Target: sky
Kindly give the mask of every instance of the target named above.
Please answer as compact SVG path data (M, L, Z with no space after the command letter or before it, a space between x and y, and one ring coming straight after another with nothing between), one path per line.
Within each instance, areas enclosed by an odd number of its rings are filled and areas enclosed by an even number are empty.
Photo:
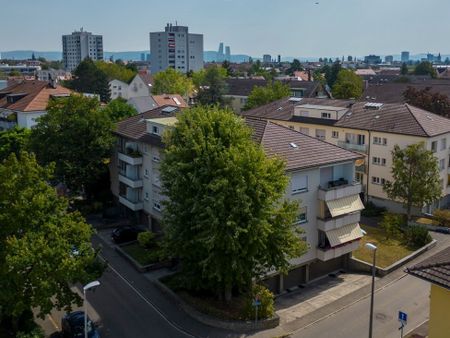
M190 33L204 33L204 50L218 50L219 41L231 46L231 54L246 54L259 57L265 54L300 57L340 56L345 55L361 56L369 54L399 54L403 50L409 50L412 54L425 52L450 54L450 0L444 0L224 0L61 0L0 0L0 51L20 50L61 51L61 35L68 34L81 27L96 34L103 34L104 51L149 50L149 31L163 31L166 23L171 22L189 26Z

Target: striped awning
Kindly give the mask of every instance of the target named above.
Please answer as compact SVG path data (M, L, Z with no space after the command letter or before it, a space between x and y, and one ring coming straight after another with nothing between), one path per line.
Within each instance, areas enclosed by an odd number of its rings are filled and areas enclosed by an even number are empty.
M358 194L326 202L332 216L332 217L336 217L345 214L362 210L365 208L360 198L359 194Z
M350 224L336 229L330 230L325 232L328 239L332 248L364 237L362 231L358 223L355 224Z

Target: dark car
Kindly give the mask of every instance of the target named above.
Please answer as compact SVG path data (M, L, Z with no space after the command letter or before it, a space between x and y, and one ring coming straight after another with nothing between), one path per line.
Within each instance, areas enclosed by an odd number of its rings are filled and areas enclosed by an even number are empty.
M113 230L112 233L112 240L116 243L118 244L132 241L136 240L139 233L145 231L136 227L126 226L124 227L119 227Z
M61 325L62 329L62 337L67 338L84 338L84 311L76 311L71 313L66 314L62 319ZM97 330L94 323L88 317L87 320L88 338L100 338L99 332Z

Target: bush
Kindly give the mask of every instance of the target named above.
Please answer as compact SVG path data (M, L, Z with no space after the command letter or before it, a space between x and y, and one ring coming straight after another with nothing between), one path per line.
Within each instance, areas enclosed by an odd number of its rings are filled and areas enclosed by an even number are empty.
M137 238L139 245L145 248L149 248L153 246L155 237L154 233L147 231L139 233Z
M386 212L383 216L383 218L381 222L380 223L380 227L385 231L386 235L386 239L397 237L401 234L401 227L405 224L403 215L390 213Z
M450 227L450 210L438 209L436 209L433 213L433 215L435 219L439 224L440 226L449 227Z
M426 227L421 225L412 225L407 227L404 233L404 240L406 245L414 249L419 248L429 243L432 239Z
M40 327L37 327L32 330L33 331L28 332L24 332L22 331L17 333L16 338L43 338L45 337L44 333Z
M387 211L385 207L380 207L376 206L373 202L367 202L365 206L365 209L362 210L361 215L367 217L375 217L380 216Z
M255 319L255 308L253 305L254 300L257 294L261 304L258 308L258 318L263 319L272 317L274 314L274 297L271 291L268 290L265 286L254 284L251 291L248 294L245 305L244 311L244 315L245 319Z

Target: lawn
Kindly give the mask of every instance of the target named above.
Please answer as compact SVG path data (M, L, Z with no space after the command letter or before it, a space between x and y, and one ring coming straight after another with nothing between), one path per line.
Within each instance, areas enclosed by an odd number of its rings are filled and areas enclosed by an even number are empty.
M122 250L143 266L158 262L159 260L160 253L158 248L148 249L141 247L138 242L136 242L121 247Z
M365 230L367 233L361 240L360 248L353 252L353 257L367 262L372 263L373 256L372 251L364 247L366 243L374 243L378 248L376 258L376 265L379 267L384 268L414 252L408 248L398 239L392 239L386 240L385 232L380 228L373 227L369 226L361 225L361 228Z

